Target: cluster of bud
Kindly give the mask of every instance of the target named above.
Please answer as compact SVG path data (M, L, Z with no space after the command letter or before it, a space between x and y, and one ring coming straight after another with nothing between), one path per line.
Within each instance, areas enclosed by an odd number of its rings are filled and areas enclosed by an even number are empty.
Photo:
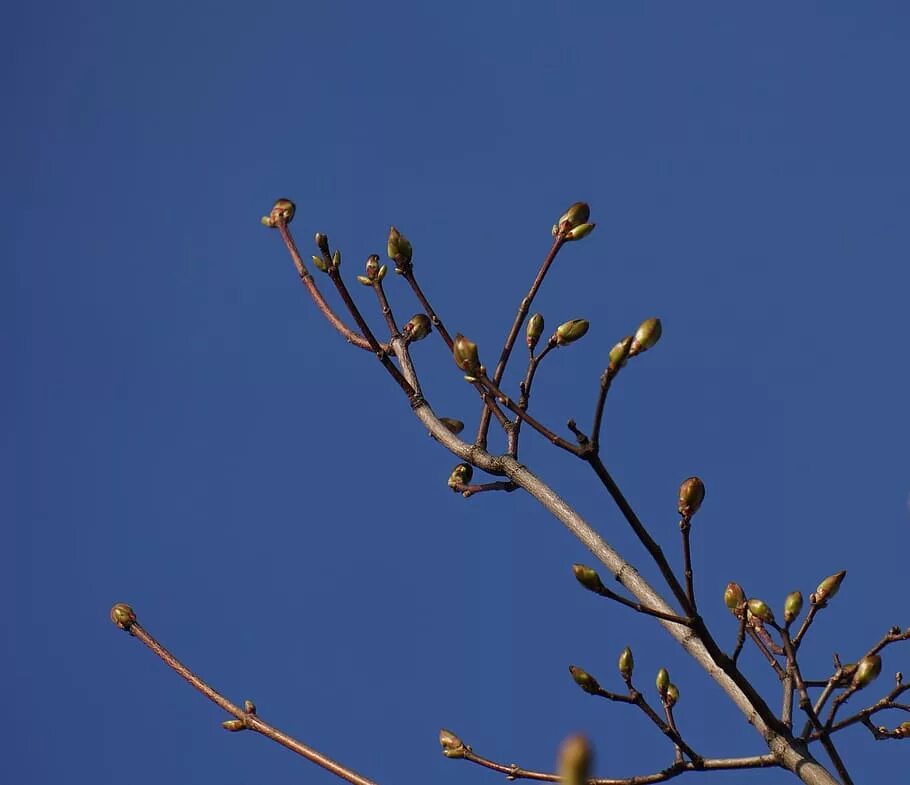
M261 223L270 228L276 228L280 225L288 225L292 220L296 210L294 203L287 199L278 199L274 204L269 215L261 217Z
M399 232L396 227L392 226L389 231L387 245L387 251L388 257L396 263L396 272L401 273L412 264L413 247L406 237Z
M473 468L470 464L464 463L460 463L452 470L447 483L449 488L455 491L459 491L461 486L469 484L473 476Z
M357 280L362 284L366 286L371 286L376 282L381 282L384 278L387 272L387 265L380 265L380 257L374 254L369 256L365 264L365 275L358 275Z

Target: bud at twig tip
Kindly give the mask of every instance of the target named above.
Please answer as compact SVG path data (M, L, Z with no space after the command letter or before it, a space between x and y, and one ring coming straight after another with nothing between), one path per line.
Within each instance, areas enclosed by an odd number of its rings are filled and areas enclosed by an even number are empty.
M444 756L452 758L463 758L467 749L468 749L461 739L454 733L446 729L441 729L439 733L439 740Z
M604 592L605 588L598 574L594 569L578 563L572 566L575 577L582 586L590 591L600 594Z
M558 346L563 346L568 345L578 340L584 336L589 328L589 321L582 319L572 319L560 325L556 330L556 341Z
M470 464L464 463L459 463L452 471L448 480L448 486L453 490L458 491L460 486L470 483L473 476L473 468Z
M846 569L827 577L819 584L813 596L812 601L816 604L822 604L833 598L837 593L846 574Z
M480 363L478 354L477 345L468 339L463 334L457 333L453 343L453 357L457 366L469 376L473 377L479 374L480 370Z
M870 655L863 658L857 663L857 667L852 680L852 685L857 689L861 689L865 687L878 677L881 671L882 665L882 658L878 655Z
M662 334L662 326L660 321L657 317L644 320L634 335L630 350L630 356L634 356L644 352L656 345Z
M667 669L662 667L657 673L655 683L658 693L663 697L665 696L670 683L669 673L668 673Z
M574 665L570 665L569 670L573 679L582 690L590 694L595 694L600 690L600 686L596 679L584 670Z
M625 647L620 654L618 662L618 669L624 680L628 682L631 678L634 667L634 660L632 652L629 647Z
M557 222L558 226L566 225L570 229L586 223L590 217L590 209L587 203L579 201L572 204Z
M269 215L261 217L261 223L270 228L275 228L282 224L286 225L290 223L294 216L296 208L293 202L287 199L278 199L274 204Z
M724 602L728 609L735 614L745 601L745 594L743 588L735 582L731 582L726 587L724 593Z
M698 476L692 476L683 481L679 488L678 503L678 513L687 519L691 518L699 509L705 497L705 487L703 482Z
M791 624L797 617L801 611L803 606L803 597L801 591L794 591L787 595L784 604L784 620L786 624Z
M538 343L544 328L544 319L541 313L535 313L528 320L526 331L526 342L530 351L533 351Z
M122 603L117 603L111 608L110 615L111 620L116 626L125 631L129 631L131 627L137 620L136 614L128 604Z
M750 615L761 622L770 624L774 624L774 616L769 606L763 600L756 598L750 598L747 603L747 608Z

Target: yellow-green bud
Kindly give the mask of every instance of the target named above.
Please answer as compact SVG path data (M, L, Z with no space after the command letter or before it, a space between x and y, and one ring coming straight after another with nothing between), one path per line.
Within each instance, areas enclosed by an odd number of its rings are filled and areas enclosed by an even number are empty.
M679 488L678 503L678 513L687 519L692 517L699 509L705 497L705 487L703 482L698 476L692 476L683 481Z
M323 257L314 255L311 258L316 268L323 272L328 272L328 267Z
M629 681L632 675L634 667L634 660L632 652L629 647L625 647L620 654L618 662L618 669L624 680Z
M409 344L423 339L430 333L432 328L430 319L424 313L417 313L402 327L402 334L407 340Z
M786 624L790 624L794 621L801 611L803 606L803 597L801 591L794 591L785 597L784 610L784 620Z
M852 683L855 688L860 689L865 687L878 677L881 671L882 665L882 661L880 655L870 655L863 658L857 663L857 667L852 679Z
M529 318L526 329L526 342L530 351L533 351L539 341L544 329L544 319L541 313L535 313Z
M604 592L605 588L597 572L591 568L577 563L573 565L573 571L576 578L580 584L590 591L600 594Z
M752 617L753 617L761 622L770 624L774 622L774 618L773 613L768 605L763 601L757 598L750 598L747 603L748 610Z
M591 223L582 223L571 229L566 235L566 240L571 241L581 240L592 232L597 224Z
M369 277L362 275L357 275L356 277L357 281L363 285L368 286L373 286L373 281Z
M327 235L317 232L314 237L314 240L317 247L324 256L329 256L330 252L329 245L329 241Z
M445 756L451 758L463 758L467 748L463 742L457 735L450 731L442 728L439 733L439 742L442 748L442 751Z
M476 376L480 371L480 363L476 344L472 342L460 333L457 333L453 343L453 357L457 366L469 376Z
M587 203L578 201L572 204L560 218L557 225L561 226L566 223L570 229L583 224L587 223L590 216L590 209Z
M672 708L677 703L679 696L677 685L670 683L667 688L666 694L664 698L667 707Z
M453 490L458 491L460 485L464 485L469 484L473 476L473 468L470 464L464 463L459 463L452 471L448 480L448 486Z
M380 268L380 256L373 254L368 257L365 263L365 271L368 278L372 279L376 277Z
M243 720L239 719L233 719L222 722L222 728L231 732L236 732L245 730L246 726Z
M632 336L627 336L615 345L611 350L609 354L609 361L608 370L611 374L615 374L620 368L624 366L628 358L633 340Z
M296 208L293 202L287 199L279 199L274 204L269 215L261 218L261 223L270 228L275 228L280 224L286 225L290 223L294 216Z
M724 593L724 602L728 609L735 613L742 605L745 600L745 594L743 588L735 582L731 582L726 587Z
M111 608L110 615L111 620L116 626L125 631L129 631L131 627L137 620L136 614L128 604L122 603L117 603Z
M460 433L464 428L464 422L456 419L444 417L440 417L439 420L450 432L456 435Z
M589 694L595 694L599 692L600 686L594 677L582 669L570 664L569 669L570 673L576 684Z
M556 330L556 341L558 346L564 346L572 343L578 340L585 335L589 328L589 321L582 319L573 319L560 325Z
M410 242L392 225L389 232L387 246L388 257L400 265L407 265L411 263L413 250Z
M634 356L644 352L656 345L662 334L662 326L659 318L651 318L642 322L634 335L630 351L630 356Z
M846 570L841 571L826 578L819 584L813 596L813 602L816 604L821 604L833 598L837 593L846 574Z
M592 760L592 752L590 744L584 735L573 735L566 739L561 746L559 754L558 769L562 785L585 785L589 777Z
M667 669L662 667L657 673L655 684L658 692L662 697L666 695L667 690L670 684L670 678Z
M336 249L332 255L331 263L332 267L336 269L340 267L342 258L340 249Z

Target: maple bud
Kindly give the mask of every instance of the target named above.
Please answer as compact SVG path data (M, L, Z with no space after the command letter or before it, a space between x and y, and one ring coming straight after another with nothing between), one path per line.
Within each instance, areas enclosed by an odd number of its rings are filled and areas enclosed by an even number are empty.
M557 222L559 227L566 223L570 229L583 224L587 223L590 216L590 209L587 203L578 201L572 204Z
M662 326L659 318L651 318L642 322L634 335L630 351L630 356L634 356L644 352L656 345L662 334Z
M342 257L340 249L336 249L332 255L331 262L331 266L336 269L340 267Z
M464 485L469 484L473 476L473 468L470 464L464 463L459 463L452 471L448 480L448 486L454 490L458 490L459 485Z
M852 685L857 689L861 689L865 687L878 677L881 671L882 665L882 661L880 655L870 655L863 658L857 663L857 667L852 680Z
M452 758L463 758L467 749L463 742L457 735L450 731L442 728L439 733L439 740L444 756Z
M597 224L591 223L582 223L571 229L566 235L566 241L572 241L581 240L591 233Z
M699 509L705 497L705 487L703 481L696 476L692 476L683 481L679 489L678 502L678 513L687 519L691 518Z
M477 375L481 368L476 344L472 342L460 333L457 333L453 343L453 357L457 366L468 375L472 377Z
M294 216L296 208L293 202L287 199L279 199L274 204L269 215L261 218L261 223L270 228L275 228L280 224L286 225L290 223Z
M600 691L600 686L594 677L582 669L574 665L570 665L569 670L572 677L576 684L589 694L595 694Z
M821 604L833 598L837 593L846 574L846 569L827 577L819 584L814 594L814 604Z
M732 612L736 612L745 600L745 594L743 588L735 582L731 582L727 586L724 592L724 603Z
M582 319L574 319L560 325L556 330L556 341L558 346L568 345L580 339L585 335L589 328L589 321Z
M670 684L669 674L666 668L661 667L657 673L655 684L659 694L664 697Z
M380 269L380 256L373 254L368 257L365 263L365 272L367 277L371 280L377 277Z
M411 244L404 235L399 232L396 227L392 226L389 232L387 244L387 256L401 266L405 266L410 265L412 259L413 249Z
M750 614L755 618L764 623L773 624L774 620L773 613L768 605L762 600L755 598L750 598L747 603L747 607Z
M672 708L677 703L679 696L679 691L676 685L671 683L667 688L666 694L664 698L666 704L668 708Z
M611 350L609 354L609 359L608 372L613 376L622 367L624 366L628 358L633 339L632 336L627 336L616 344Z
M526 331L526 342L530 351L533 351L538 343L544 328L544 317L539 313L535 313L528 320Z
M137 620L136 614L128 604L122 603L117 603L111 608L110 617L113 623L121 629L128 632L131 627Z
M573 571L576 578L581 585L590 591L600 594L604 592L605 588L602 583L597 572L591 568L577 563L573 565Z
M794 621L801 611L803 606L803 597L801 591L794 591L785 597L784 610L784 620L786 624L790 624Z
M624 680L629 681L632 675L634 667L634 659L631 649L627 646L622 651L619 657L618 664L618 669Z

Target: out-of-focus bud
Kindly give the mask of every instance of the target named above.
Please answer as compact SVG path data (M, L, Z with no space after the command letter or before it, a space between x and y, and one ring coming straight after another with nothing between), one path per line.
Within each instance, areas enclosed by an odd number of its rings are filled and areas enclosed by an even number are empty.
M444 756L452 758L463 758L465 754L467 747L457 735L446 729L441 729L439 733L439 740Z
M569 668L570 673L576 684L589 694L595 694L599 692L600 686L596 679L584 670L571 664Z
M130 627L137 621L136 615L131 606L125 603L117 603L111 608L110 615L111 620L116 626L125 631L129 631Z
M705 487L703 482L698 476L692 476L683 481L679 488L678 503L678 513L687 519L691 518L699 509L705 497Z
M454 490L459 491L459 485L464 485L469 484L473 476L473 468L470 464L464 463L459 463L452 471L448 480L448 486Z
M456 419L444 417L440 417L439 420L449 431L455 435L458 435L464 428L464 422Z
M581 585L590 591L601 594L606 590L597 572L591 568L577 563L573 565L573 571L576 578Z
M237 719L233 719L222 722L222 728L231 732L236 732L245 730L246 726L243 720Z
M480 373L480 363L476 344L472 342L463 335L459 333L457 333L453 343L453 357L457 366L469 376L473 377Z
M389 258L396 262L400 266L406 266L411 263L413 251L412 246L405 236L400 233L395 226L391 226L389 232L387 246L387 251Z
M822 604L833 598L837 593L846 574L846 570L843 570L826 578L819 584L812 598L813 603L818 604Z
M559 753L558 769L562 785L585 785L589 777L593 757L590 743L584 735L573 735L566 739L561 746Z
M666 668L661 667L657 673L655 681L655 684L659 694L663 697L665 695L670 682L669 674Z
M417 313L402 327L402 333L409 344L423 339L430 333L432 328L430 319L424 313Z
M280 224L289 224L292 220L294 216L296 208L293 202L287 199L279 199L274 204L269 215L261 217L261 223L270 228L275 228Z
M618 668L620 673L625 681L630 681L634 667L634 660L632 652L629 647L625 647L620 654L618 661Z
M526 329L526 342L530 351L533 351L539 341L544 329L544 319L541 313L535 313L529 318Z
M735 582L731 582L726 586L723 599L725 604L730 611L735 613L742 605L745 600L745 594L743 588Z
M592 223L582 223L570 230L566 235L566 241L572 241L581 240L590 234L595 228L596 224Z
M557 327L556 332L557 346L563 346L568 345L578 340L584 336L589 328L589 321L582 319L573 319L562 324Z
M314 266L318 269L323 272L328 272L328 266L326 263L324 258L320 256L312 255L311 259L312 259Z
M590 216L590 209L587 203L578 201L572 204L560 218L557 226L561 226L566 223L570 229L578 226L587 223Z
M662 334L662 326L660 320L656 318L650 318L641 323L634 336L630 350L630 356L635 356L646 351L656 345Z
M794 591L787 595L784 604L784 620L787 625L791 624L797 617L801 611L803 606L803 597L801 591Z
M905 738L910 737L910 721L903 722L895 728L894 733L900 738Z
M244 711L248 714L256 715L256 707L252 700L245 700L244 705Z
M325 256L330 256L329 243L327 235L317 232L314 237L315 243L320 252Z
M340 267L342 258L340 249L336 249L332 255L331 262L331 266L336 269Z
M882 665L882 658L878 655L868 655L859 661L852 680L852 685L857 689L861 689L865 687L878 677L881 671Z
M609 359L608 372L613 376L622 367L624 366L628 358L633 340L632 336L627 336L615 345L611 350L609 354Z
M747 608L751 616L763 623L773 624L774 620L773 613L768 605L763 601L757 598L750 598L747 603Z
M664 700L667 706L671 708L677 703L679 696L679 691L676 685L672 683L668 685Z

